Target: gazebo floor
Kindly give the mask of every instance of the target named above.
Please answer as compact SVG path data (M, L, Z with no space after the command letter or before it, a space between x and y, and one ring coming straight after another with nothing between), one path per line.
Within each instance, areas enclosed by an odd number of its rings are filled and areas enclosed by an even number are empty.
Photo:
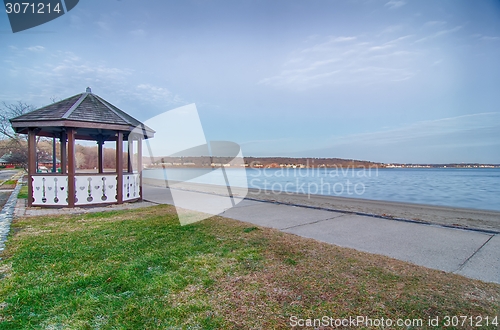
M31 207L27 207L27 199L18 199L15 209L14 218L29 217L35 216L54 215L80 214L102 212L114 210L127 210L145 207L156 206L158 204L146 201L141 201L119 204L114 204L106 206L90 206L70 208L51 208Z

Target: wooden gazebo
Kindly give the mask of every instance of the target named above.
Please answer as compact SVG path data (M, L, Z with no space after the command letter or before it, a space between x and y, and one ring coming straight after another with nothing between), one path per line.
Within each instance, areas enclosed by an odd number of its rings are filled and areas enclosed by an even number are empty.
M11 124L16 133L28 134L28 206L65 207L76 207L100 204L119 204L142 199L142 140L153 137L155 132L139 121L93 93L88 87L86 92L68 98L12 119ZM53 138L53 156L55 161L56 153L56 138L60 143L60 173L55 173L56 161L52 173L37 173L36 145L38 136ZM96 141L98 146L98 167L96 173L76 173L75 152L75 140L85 140ZM103 162L103 144L107 141L116 141L116 172L105 172ZM124 172L123 149L123 141L128 141L128 158L127 167ZM133 168L134 143L137 145L137 169Z

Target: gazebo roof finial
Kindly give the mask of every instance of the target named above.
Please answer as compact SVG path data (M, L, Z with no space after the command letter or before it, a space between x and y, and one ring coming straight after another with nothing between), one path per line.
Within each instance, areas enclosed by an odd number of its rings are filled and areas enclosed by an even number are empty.
M86 88L86 93L92 93L91 88L89 87Z

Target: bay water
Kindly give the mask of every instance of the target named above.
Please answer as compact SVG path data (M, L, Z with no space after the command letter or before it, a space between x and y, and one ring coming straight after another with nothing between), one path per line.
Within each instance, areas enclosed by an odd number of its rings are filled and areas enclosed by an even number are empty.
M391 201L500 211L500 169L495 168L373 168L291 168L261 169L255 168L237 169L225 168L231 185L242 187L246 185L250 188L273 193L300 193L308 195L316 194L387 201ZM166 172L162 169L150 169L144 171L144 177L163 180L167 178L173 180L180 181L189 180L196 183L225 185L224 179L217 173L208 169L182 168L169 168Z

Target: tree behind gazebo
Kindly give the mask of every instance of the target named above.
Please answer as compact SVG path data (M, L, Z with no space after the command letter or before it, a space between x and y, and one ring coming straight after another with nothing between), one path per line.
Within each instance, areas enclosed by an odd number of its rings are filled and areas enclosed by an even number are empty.
M13 165L21 167L27 170L28 160L28 150L27 137L26 135L18 134L12 129L9 119L22 115L35 110L35 106L20 101L16 103L7 104L6 102L2 102L2 106L0 106L0 156ZM39 142L43 137L38 137Z

